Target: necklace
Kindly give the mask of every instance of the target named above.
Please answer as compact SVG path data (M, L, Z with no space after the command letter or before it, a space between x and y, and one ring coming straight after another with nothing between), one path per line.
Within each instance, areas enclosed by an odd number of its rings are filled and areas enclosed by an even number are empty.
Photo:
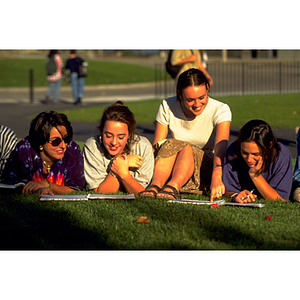
M46 163L46 161L43 161L43 163L46 167L47 169L47 173L49 173L51 169L51 166Z

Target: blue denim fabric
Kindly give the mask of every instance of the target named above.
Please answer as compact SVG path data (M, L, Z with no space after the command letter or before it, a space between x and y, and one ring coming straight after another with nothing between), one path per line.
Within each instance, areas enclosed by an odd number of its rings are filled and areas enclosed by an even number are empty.
M58 101L59 99L61 87L61 81L62 81L61 79L56 81L50 82L49 83L50 86L49 89L46 94L47 97L49 97L54 93L53 103L54 101L54 103Z
M83 77L78 77L78 73L76 72L72 72L70 75L71 84L73 93L74 102L76 103L78 100L78 98L82 98L83 97L83 93L85 82L85 78Z

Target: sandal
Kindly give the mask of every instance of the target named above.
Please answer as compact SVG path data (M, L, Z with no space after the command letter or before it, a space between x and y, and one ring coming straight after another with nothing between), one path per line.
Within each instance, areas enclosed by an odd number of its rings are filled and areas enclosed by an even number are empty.
M161 196L155 198L157 199L174 200L182 199L181 198L181 197L179 193L176 188L170 185L165 185L160 191L159 193L161 194L165 194L166 196ZM164 190L167 189L167 188L172 190L174 192L166 191ZM168 195L170 196L171 196L175 199L169 199L171 198L167 197Z
M156 198L156 194L160 191L160 187L156 185L150 185L148 186L147 186L145 190L138 193L138 196L142 198L150 198L154 199ZM152 196L151 194L143 195L145 193L152 193ZM155 189L156 191L152 190Z

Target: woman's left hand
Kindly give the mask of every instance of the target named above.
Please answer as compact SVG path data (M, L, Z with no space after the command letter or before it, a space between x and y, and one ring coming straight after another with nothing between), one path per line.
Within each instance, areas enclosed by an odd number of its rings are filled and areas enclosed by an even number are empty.
M261 169L263 164L263 160L261 156L260 156L256 163L254 167L249 168L249 175L251 179L255 177L258 171L259 172Z
M138 155L127 155L128 160L129 164L129 167L138 168L142 167L143 163L143 157Z

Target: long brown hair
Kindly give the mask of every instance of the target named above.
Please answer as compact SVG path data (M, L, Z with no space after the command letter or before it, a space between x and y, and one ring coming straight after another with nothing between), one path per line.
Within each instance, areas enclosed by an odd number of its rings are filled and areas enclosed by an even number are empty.
M260 174L266 171L270 168L271 163L274 162L280 151L280 146L269 124L262 120L255 119L248 122L239 130L236 142L236 146L234 156L229 159L234 159L239 158L243 159L241 156L241 142L253 142L257 145L261 152L263 163L261 169L257 172Z
M129 136L128 140L124 149L124 153L129 153L134 142L138 141L139 137L137 133L136 132L136 123L134 115L130 110L123 102L119 101L116 102L116 103L106 108L103 113L98 129L102 137L104 127L107 120L108 121L112 121L121 122L127 124L128 128Z

